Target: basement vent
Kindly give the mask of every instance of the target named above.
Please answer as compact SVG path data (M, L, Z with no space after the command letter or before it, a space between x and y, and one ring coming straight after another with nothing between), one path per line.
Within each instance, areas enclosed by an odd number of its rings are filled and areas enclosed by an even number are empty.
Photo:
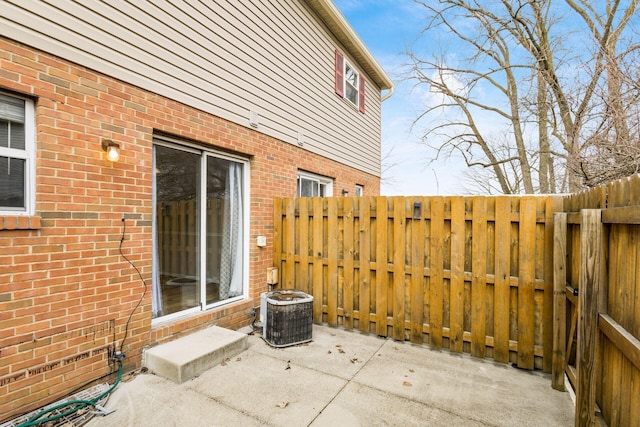
M267 293L264 297L265 298L263 306L266 310L263 326L263 337L268 344L275 347L284 347L303 343L311 341L312 337L313 313L313 296L299 291L281 290Z
M259 116L257 112L252 110L251 110L249 114L249 123L251 127L256 128L259 126Z

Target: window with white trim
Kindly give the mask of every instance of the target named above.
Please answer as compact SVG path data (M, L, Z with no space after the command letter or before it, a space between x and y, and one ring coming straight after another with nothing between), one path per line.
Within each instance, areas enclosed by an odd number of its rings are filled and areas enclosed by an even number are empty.
M355 196L359 197L363 196L364 192L364 186L362 185L356 184L355 189Z
M297 197L327 197L332 196L333 180L330 178L306 172L298 171L297 188Z
M34 105L32 100L0 93L0 215L33 215L35 207L35 176Z
M344 58L342 53L337 50L335 52L335 93L346 99L359 109L361 113L365 113L365 88L366 82L364 76Z

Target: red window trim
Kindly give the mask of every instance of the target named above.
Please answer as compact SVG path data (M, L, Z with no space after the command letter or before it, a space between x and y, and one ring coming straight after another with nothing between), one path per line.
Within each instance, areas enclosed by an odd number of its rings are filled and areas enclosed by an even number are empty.
M366 79L361 75L363 74L359 74L359 110L361 113L365 113L365 91Z

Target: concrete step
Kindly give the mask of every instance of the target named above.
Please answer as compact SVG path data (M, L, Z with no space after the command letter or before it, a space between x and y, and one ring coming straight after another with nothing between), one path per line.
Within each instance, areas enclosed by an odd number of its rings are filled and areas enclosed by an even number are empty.
M248 348L248 336L243 333L213 326L207 328L169 342L150 348L144 352L143 365L151 371L156 374L180 384L198 376L205 371L217 365L227 358L235 356Z

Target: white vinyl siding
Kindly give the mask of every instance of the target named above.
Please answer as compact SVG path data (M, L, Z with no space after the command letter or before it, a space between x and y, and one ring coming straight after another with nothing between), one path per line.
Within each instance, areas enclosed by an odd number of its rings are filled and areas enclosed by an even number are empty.
M154 0L147 2L77 2L69 0L15 1L0 0L0 35L10 38L242 125L249 126L249 111L255 111L260 116L258 131L296 145L299 131L305 135L305 149L380 177L380 90L370 78L366 78L366 114L361 114L335 97L334 89L334 53L337 48L344 52L346 61L360 68L303 1L281 0L256 0L251 2L188 0Z

